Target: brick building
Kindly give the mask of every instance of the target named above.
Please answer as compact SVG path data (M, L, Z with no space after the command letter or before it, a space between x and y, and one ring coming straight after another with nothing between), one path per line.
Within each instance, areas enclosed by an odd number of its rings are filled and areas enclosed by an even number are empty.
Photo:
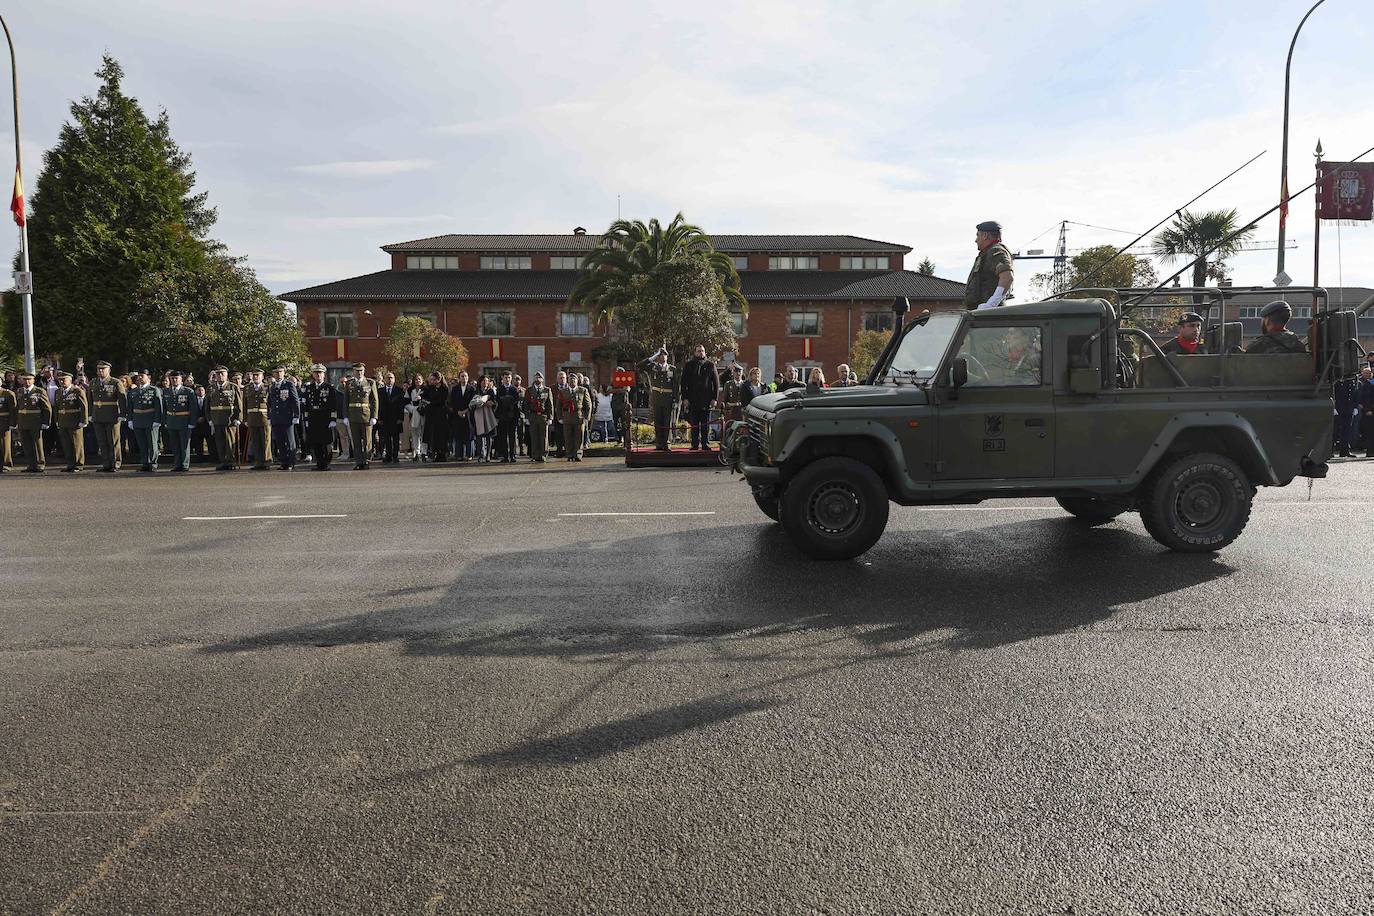
M613 360L598 358L597 349L607 342L606 329L591 324L588 315L567 306L581 259L596 246L597 238L580 229L568 235L447 235L381 246L390 259L389 269L283 294L278 298L295 303L313 358L336 371L359 359L371 365L380 365L391 324L397 316L421 316L462 341L469 354L469 371L509 367L526 377L572 367L588 373L597 383L608 382ZM863 329L891 330L893 297L908 296L915 311L960 307L965 284L904 270L908 246L843 235L714 235L716 248L734 257L750 312L735 317L739 351L723 358L762 368L766 377L787 366L833 368L847 359L854 337Z

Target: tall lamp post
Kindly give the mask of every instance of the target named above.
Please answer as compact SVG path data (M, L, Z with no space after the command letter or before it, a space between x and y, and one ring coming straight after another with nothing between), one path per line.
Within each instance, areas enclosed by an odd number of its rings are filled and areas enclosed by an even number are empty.
M36 367L32 311L32 284L28 254L27 219L20 223L21 237L20 262L19 271L23 278L23 284L20 288L24 342L25 372L33 373ZM11 33L4 18L0 15L0 24L3 28L11 55L16 165L16 177L23 178L17 64Z
M1289 129L1289 109L1291 78L1291 65L1294 51L1299 34L1310 16L1326 0L1317 0L1303 17L1294 33L1288 53L1285 74L1285 78L1281 164L1281 200L1285 205L1280 218L1278 238L1277 270L1275 283L1279 285L1288 285L1284 282L1285 246L1288 188L1287 176Z

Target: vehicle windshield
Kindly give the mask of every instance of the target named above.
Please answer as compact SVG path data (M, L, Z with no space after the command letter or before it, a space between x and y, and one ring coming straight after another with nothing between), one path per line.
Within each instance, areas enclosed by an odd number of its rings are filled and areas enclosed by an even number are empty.
M962 319L962 312L933 313L925 323L915 325L905 334L898 347L886 374L923 379L931 378L937 370Z

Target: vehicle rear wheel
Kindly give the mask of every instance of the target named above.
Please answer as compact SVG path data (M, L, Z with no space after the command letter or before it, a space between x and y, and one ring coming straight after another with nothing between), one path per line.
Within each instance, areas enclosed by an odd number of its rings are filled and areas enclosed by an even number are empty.
M838 560L856 557L869 550L884 532L889 512L889 502L886 488L876 472L864 463L846 457L831 457L818 460L806 466L788 484L780 499L780 521L792 541L804 553L816 559Z
M1056 498L1056 502L1066 511L1082 522L1092 525L1105 524L1127 511L1128 506L1125 502L1098 497L1086 496L1065 496Z
M775 522L779 521L779 498L776 490L770 488L766 491L766 495L756 488L753 492L753 496L760 510L770 519Z
M1140 505L1142 521L1153 538L1172 550L1186 552L1209 552L1218 550L1234 541L1246 527L1251 510L1253 490L1244 471L1232 459L1213 453L1195 453L1178 458L1152 476Z

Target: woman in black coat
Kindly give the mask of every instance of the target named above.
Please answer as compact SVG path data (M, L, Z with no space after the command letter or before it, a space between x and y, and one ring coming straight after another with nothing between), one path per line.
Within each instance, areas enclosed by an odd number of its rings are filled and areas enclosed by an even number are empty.
M449 446L449 427L447 409L449 390L441 374L437 371L432 373L422 392L422 398L424 402L423 413L425 422L424 439L431 460L437 462L446 460Z

